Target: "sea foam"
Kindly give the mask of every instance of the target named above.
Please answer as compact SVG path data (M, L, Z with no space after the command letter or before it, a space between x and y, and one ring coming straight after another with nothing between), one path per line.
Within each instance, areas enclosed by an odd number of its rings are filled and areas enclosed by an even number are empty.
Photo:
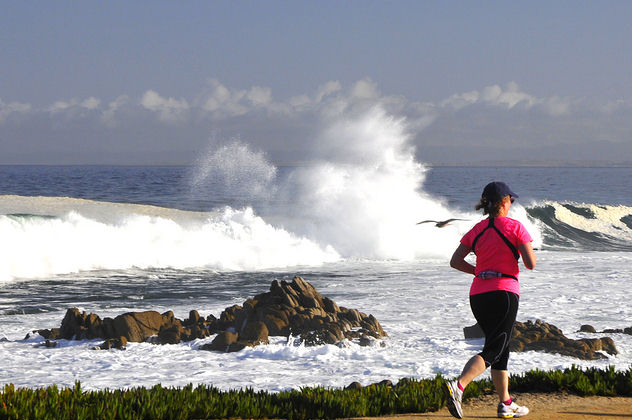
M0 279L5 281L17 278L35 278L87 270L103 269L114 270L157 267L182 269L194 267L215 268L221 270L261 270L288 266L315 265L339 259L338 253L332 249L268 224L249 208L237 210L227 207L222 212L208 213L206 220L168 218L134 213L133 210L107 222L85 216L75 211L54 217L40 217L29 215L0 215L0 230L3 235L0 251L4 257L0 262Z

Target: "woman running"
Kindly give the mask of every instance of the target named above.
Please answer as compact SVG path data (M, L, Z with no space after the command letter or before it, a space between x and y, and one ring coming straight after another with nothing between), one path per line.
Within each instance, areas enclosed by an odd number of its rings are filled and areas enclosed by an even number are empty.
M451 259L450 266L456 269L475 276L470 289L470 305L475 318L485 334L485 342L483 350L468 361L458 379L450 382L446 382L445 388L448 398L448 407L451 414L458 419L463 417L461 402L464 388L490 366L492 380L499 398L497 413L500 418L520 417L529 413L528 407L517 405L509 395L507 366L509 354L509 343L517 313L519 300L518 259L522 256L525 268L532 269L536 266L536 258L531 244L532 239L522 223L507 216L512 203L517 196L504 182L493 182L484 187L480 202L475 208L490 216L475 225L461 240ZM469 264L465 259L470 252L474 252L476 256L476 265Z

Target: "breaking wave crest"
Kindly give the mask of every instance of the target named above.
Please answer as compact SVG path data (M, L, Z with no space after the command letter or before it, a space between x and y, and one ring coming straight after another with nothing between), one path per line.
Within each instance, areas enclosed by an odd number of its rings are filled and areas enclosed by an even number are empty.
M544 201L528 208L528 215L535 220L541 228L544 240L544 245L553 249L567 249L580 248L585 250L602 251L632 251L632 207L622 205L618 206L549 201Z
M337 260L339 257L335 250L266 223L249 208L238 210L229 208L206 214L151 208L153 214L142 214L143 206L94 202L81 200L82 205L90 209L90 217L73 210L59 215L35 215L37 208L45 208L44 202L62 208L71 207L75 200L63 198L24 198L24 202L33 206L33 211L0 215L0 230L3 236L0 251L3 257L0 261L0 280L7 281L16 278L34 278L86 270L105 269L111 270L154 267L182 269L192 267L203 267L221 270L260 270L292 266L315 265ZM120 211L116 218L108 210L114 207Z

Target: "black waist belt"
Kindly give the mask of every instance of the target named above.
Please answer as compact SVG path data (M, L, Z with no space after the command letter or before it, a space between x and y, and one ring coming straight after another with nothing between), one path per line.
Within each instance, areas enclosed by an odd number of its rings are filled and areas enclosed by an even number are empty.
M482 272L475 276L478 278L486 280L486 279L499 278L511 278L517 280L519 279L516 276L499 272L491 270L487 270Z

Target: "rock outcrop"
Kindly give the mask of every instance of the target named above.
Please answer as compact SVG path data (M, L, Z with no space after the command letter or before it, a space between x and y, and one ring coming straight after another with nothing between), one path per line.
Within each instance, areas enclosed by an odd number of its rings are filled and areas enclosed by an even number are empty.
M307 345L334 344L346 339L353 340L357 339L360 345L367 345L377 339L387 336L376 318L353 309L341 308L332 300L323 296L309 283L300 277L295 277L291 283L273 281L269 292L258 295L251 299L246 300L242 306L235 305L223 311L219 319L218 328L221 332L212 343L202 347L209 350L235 351L247 346L268 342L268 336L297 337Z
M600 332L599 333L606 334L612 334L614 333L619 334L623 334L632 335L632 327L625 327L627 328L619 329L606 329ZM589 325L582 325L580 328L580 332L595 333L597 333L597 332L593 326Z
M510 343L510 351L518 352L534 350L560 354L585 360L594 360L608 358L602 352L612 355L618 354L614 341L609 337L573 340L566 337L559 328L540 320L533 321L523 322L515 322L512 337ZM465 339L474 338L483 338L484 334L477 323L473 326L464 328Z
M566 356L574 357L585 360L594 360L607 358L602 352L612 355L618 354L613 340L609 337L590 339L581 339L575 340L567 338L559 328L537 319L535 322L527 321L526 323L516 322L514 326L514 330L510 344L510 351L520 351L539 350L551 353L557 353Z
M207 337L211 334L214 317L210 317L206 320L200 318L196 310L190 313L189 319L182 321L176 318L171 311L161 314L155 311L135 312L126 313L113 318L107 318L101 319L97 314L81 312L76 308L68 309L60 327L49 330L37 330L38 333L47 339L89 339L102 338L108 340L125 340L125 344L113 346L117 348L125 347L126 342L141 342L150 341L162 344L170 344ZM112 348L112 343L104 345L99 347Z
M127 339L124 337L120 337L118 338L114 338L108 339L103 343L93 348L95 350L101 350L118 349L125 350L127 343Z
M269 291L246 300L242 305L234 305L224 310L218 319L212 315L202 318L197 311L190 311L188 319L178 320L171 311L161 314L155 311L125 313L114 318L101 319L98 315L81 312L76 308L68 309L60 328L36 331L47 340L64 339L90 339L101 338L107 340L94 349L125 348L127 342L151 342L161 344L172 344L204 338L217 334L212 343L202 346L204 350L227 351L238 351L245 347L269 343L269 336L295 337L308 345L337 343L345 339L356 340L362 345L370 345L374 340L388 336L375 317L362 313L357 310L340 307L332 300L323 296L309 283L300 277L295 277L291 283L273 281Z

